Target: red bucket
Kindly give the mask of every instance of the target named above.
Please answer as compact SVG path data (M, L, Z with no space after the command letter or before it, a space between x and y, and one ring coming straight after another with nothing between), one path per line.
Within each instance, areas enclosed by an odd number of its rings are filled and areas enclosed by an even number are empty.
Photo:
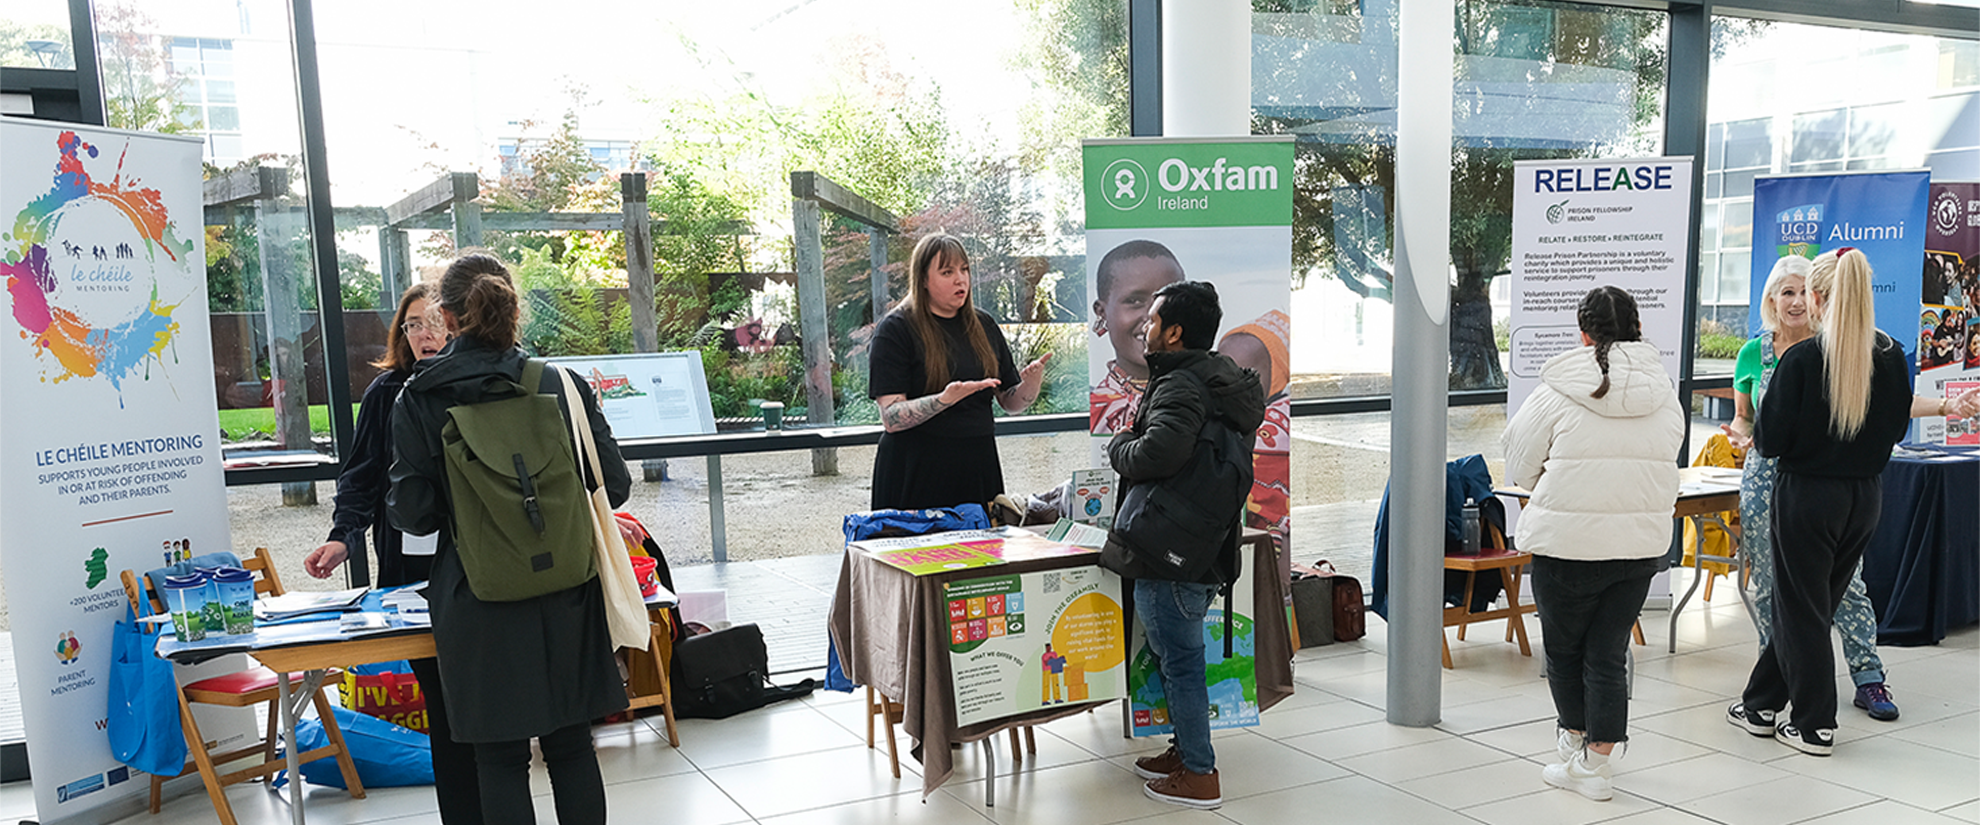
M650 597L658 593L658 586L655 576L657 561L651 557L641 556L632 556L630 560L632 568L641 590L642 596Z

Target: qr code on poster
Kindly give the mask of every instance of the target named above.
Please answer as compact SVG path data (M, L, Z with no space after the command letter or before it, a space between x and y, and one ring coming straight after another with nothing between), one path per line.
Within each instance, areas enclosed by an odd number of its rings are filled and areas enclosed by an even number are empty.
M1044 594L1054 594L1060 592L1062 585L1062 574L1059 572L1047 572L1042 574L1041 591Z

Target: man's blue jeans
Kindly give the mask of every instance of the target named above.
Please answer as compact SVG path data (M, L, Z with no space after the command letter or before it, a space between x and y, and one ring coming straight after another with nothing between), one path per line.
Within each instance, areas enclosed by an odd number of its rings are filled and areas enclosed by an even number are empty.
M1193 773L1207 774L1215 770L1215 757L1210 738L1209 705L1206 677L1204 619L1219 586L1206 584L1140 579L1135 582L1135 609L1144 624L1150 649L1158 657L1160 674L1174 735L1170 741L1182 757L1183 766Z

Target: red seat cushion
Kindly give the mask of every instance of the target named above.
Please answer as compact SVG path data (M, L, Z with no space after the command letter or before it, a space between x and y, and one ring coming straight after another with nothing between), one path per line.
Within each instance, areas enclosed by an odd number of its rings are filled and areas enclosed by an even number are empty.
M186 689L194 689L219 693L244 694L274 688L277 682L277 675L270 669L256 665L241 672L208 678L186 685Z
M276 688L277 674L263 666L256 665L241 672L208 678L185 685L187 689L240 695ZM290 678L292 689L306 677L304 673L291 673ZM334 668L327 671L326 678L336 678L341 672Z

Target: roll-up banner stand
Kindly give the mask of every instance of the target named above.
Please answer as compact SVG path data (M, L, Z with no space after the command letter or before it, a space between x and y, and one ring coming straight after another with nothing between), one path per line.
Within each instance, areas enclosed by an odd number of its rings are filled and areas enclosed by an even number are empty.
M1266 419L1256 435L1253 492L1247 505L1246 525L1270 531L1281 548L1289 547L1290 414L1289 379L1291 240L1294 141L1289 135L1268 137L1087 140L1083 150L1087 232L1087 269L1091 315L1089 331L1090 421L1096 466L1106 466L1105 445L1112 434L1130 428L1149 377L1138 329L1157 289L1183 279L1212 282L1217 288L1224 317L1215 348L1258 373L1268 396ZM1253 655L1251 565L1247 562L1232 603L1236 631L1232 659L1224 660L1222 601L1214 603L1205 627L1214 729L1256 725L1259 711ZM1139 737L1168 732L1166 706L1139 621L1130 635L1128 682L1131 732Z
M1980 321L1974 317L1980 306L1980 182L1932 182L1929 191L1921 290L1918 393L1932 397L1949 398L1980 384ZM1966 446L1980 445L1980 420L1952 416L1921 419L1918 441Z
M1538 160L1515 162L1511 261L1510 359L1507 414L1509 420L1540 381L1542 369L1551 358L1581 346L1577 316L1580 299L1597 286L1614 285L1630 293L1637 301L1644 339L1658 348L1662 366L1674 382L1681 375L1686 263L1691 254L1689 214L1693 158L1686 156L1621 159ZM1648 606L1667 606L1670 600L1670 573L1662 572L1653 581Z
M0 271L7 289L9 335L0 336L0 544L37 811L42 823L101 819L135 812L149 783L112 757L105 731L113 626L127 604L117 576L121 569L152 570L173 557L231 549L213 378L206 293L200 139L0 118Z
M1582 297L1597 286L1614 285L1632 294L1638 305L1645 340L1657 346L1663 366L1674 382L1680 374L1686 258L1689 254L1689 213L1692 158L1687 156L1609 160L1520 161L1515 164L1513 217L1510 362L1507 413L1510 418L1540 381L1541 370L1549 359L1580 346L1577 310Z

